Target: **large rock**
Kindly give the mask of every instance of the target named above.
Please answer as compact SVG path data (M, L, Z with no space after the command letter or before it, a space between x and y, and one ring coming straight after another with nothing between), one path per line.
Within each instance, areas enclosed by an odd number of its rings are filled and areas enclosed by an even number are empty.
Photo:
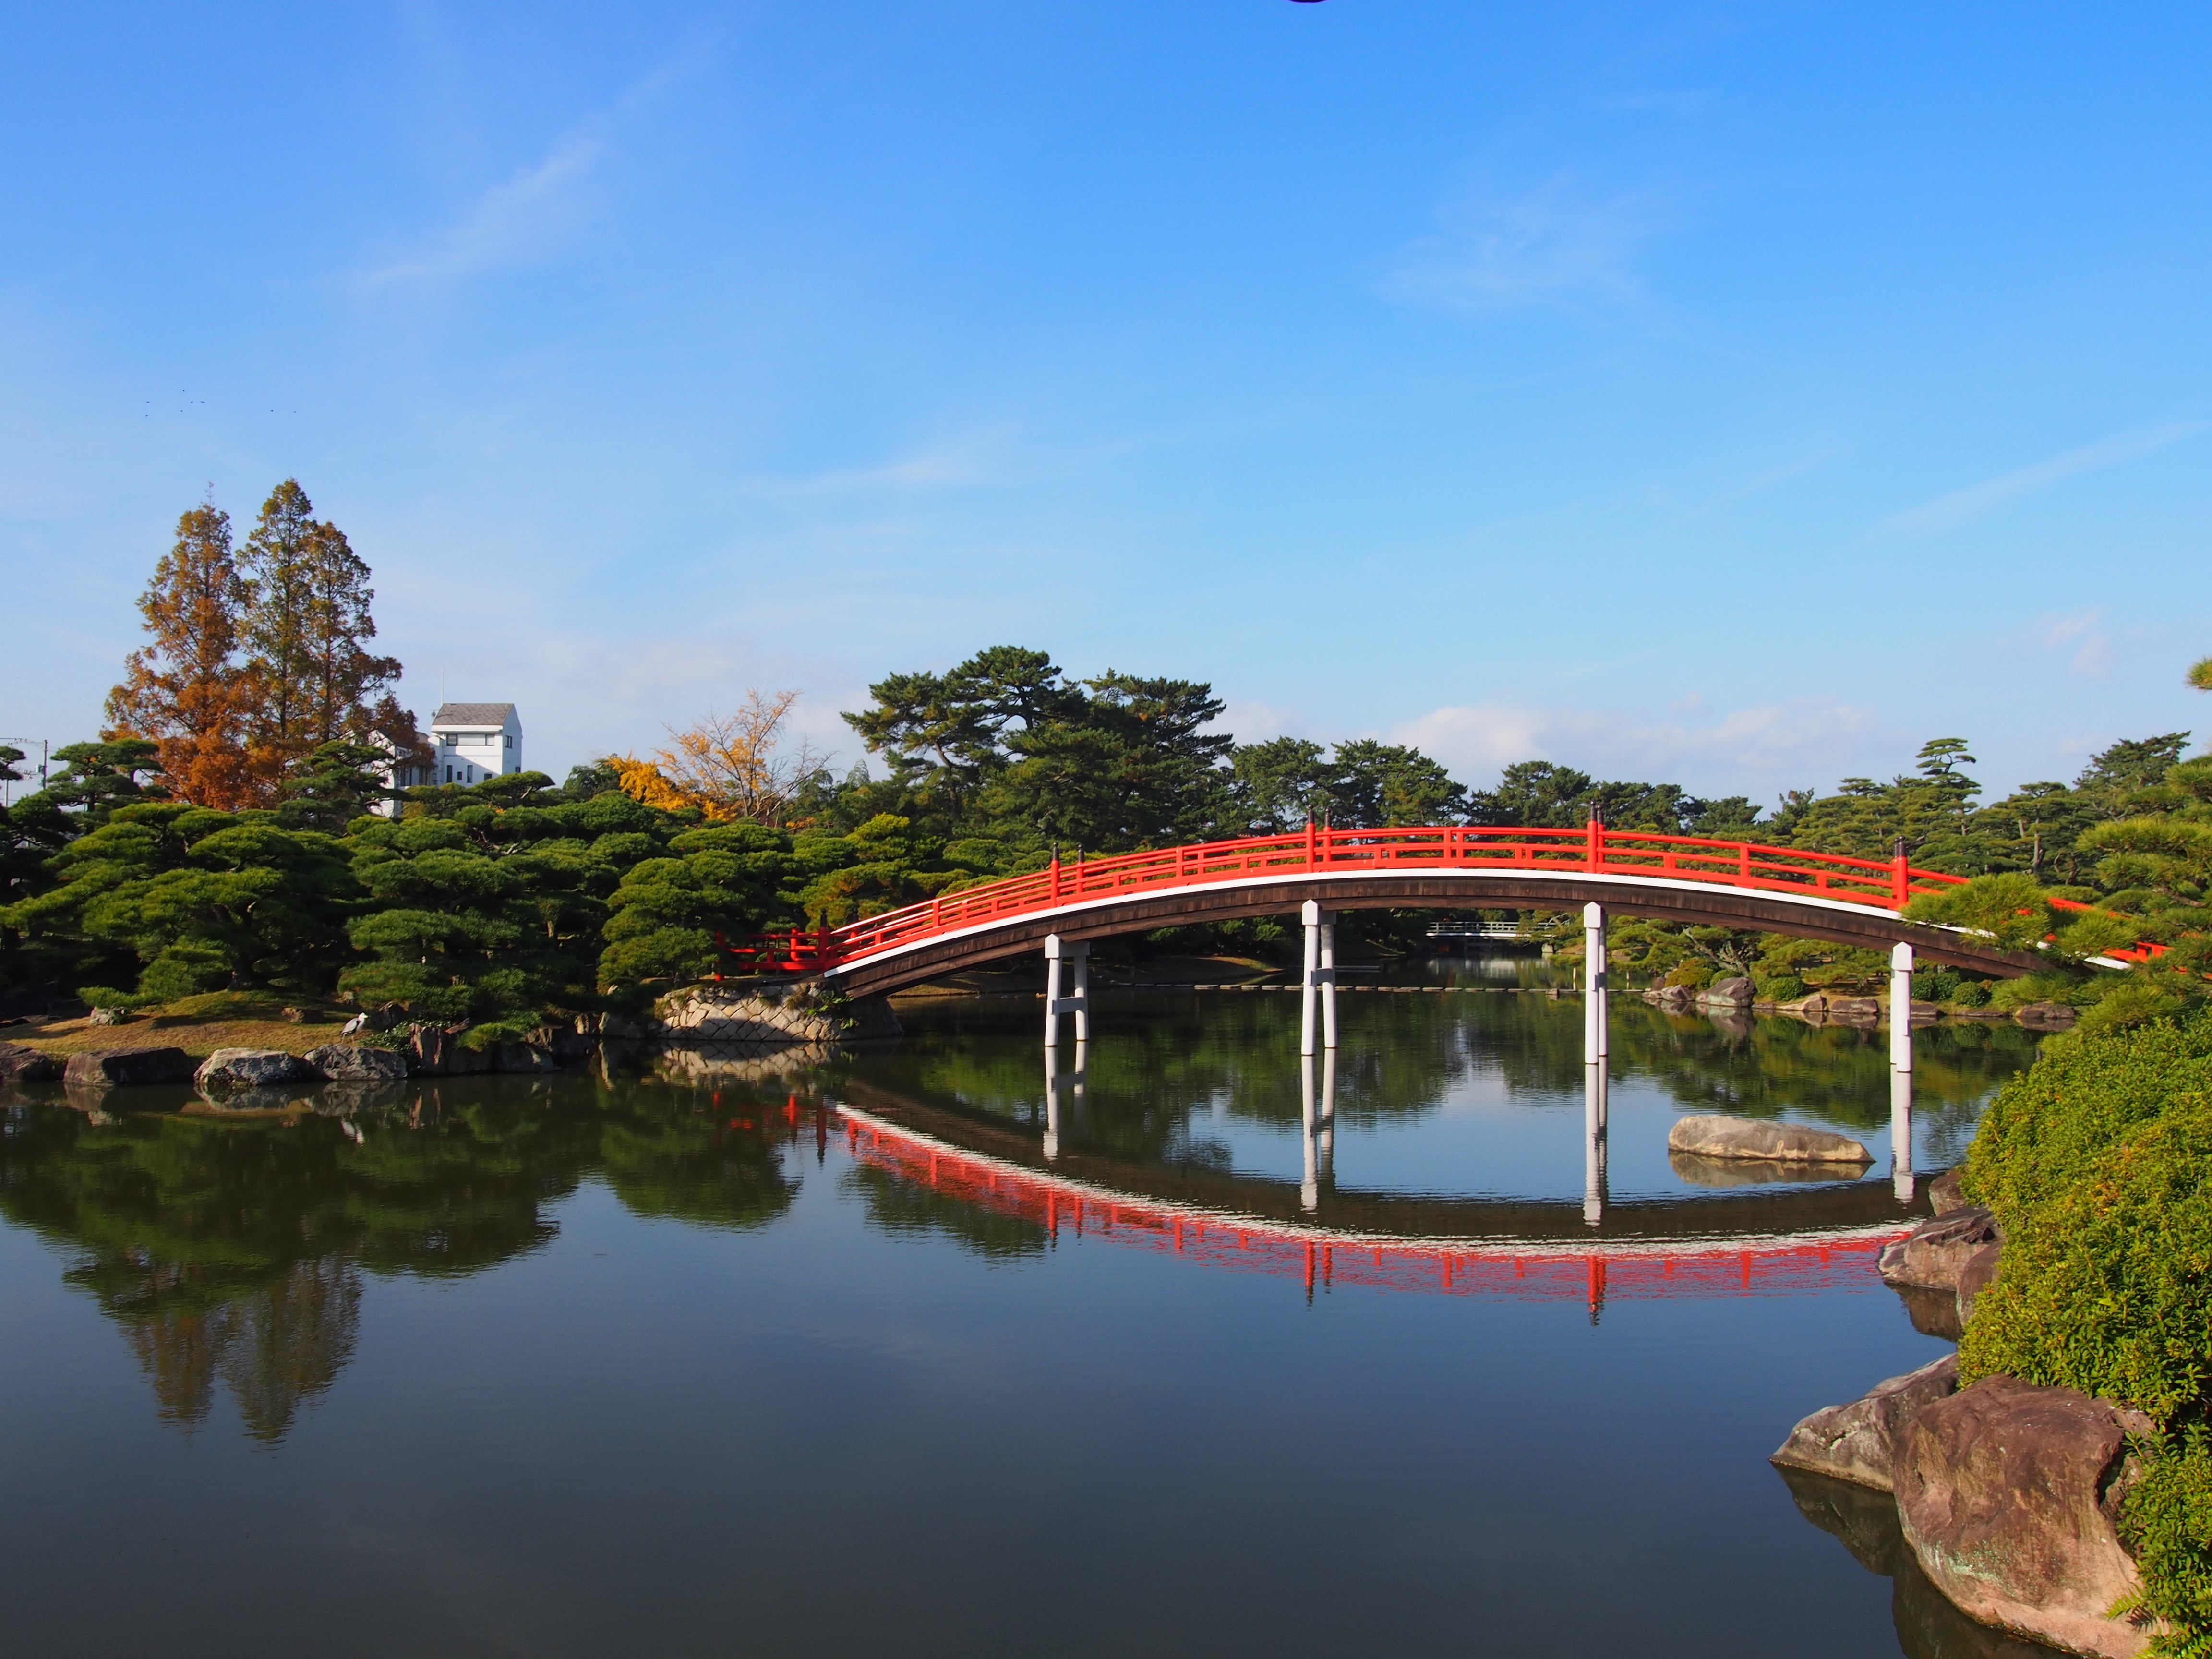
M1884 1247L1877 1259L1877 1269L1886 1282L1956 1291L1966 1260L1984 1247L2000 1242L2002 1236L1992 1212L1983 1206L1969 1206L1922 1222L1905 1237Z
M223 1047L214 1051L198 1067L194 1080L204 1091L270 1086L301 1080L313 1075L305 1062L286 1051Z
M1685 1116L1674 1124L1668 1136L1668 1151L1706 1158L1754 1159L1775 1163L1869 1164L1872 1158L1862 1143L1842 1135L1807 1127L1715 1115Z
M1894 1459L1900 1430L1928 1406L1951 1395L1956 1389L1957 1358L1951 1353L1910 1373L1881 1382L1861 1399L1812 1413L1798 1423L1770 1461L1782 1466L1812 1470L1886 1492L1893 1490Z
M75 1087L100 1089L119 1086L190 1083L195 1068L192 1061L182 1048L147 1046L78 1053L69 1057L64 1074L65 1083Z
M406 1058L397 1050L347 1044L326 1044L310 1050L303 1058L319 1076L333 1081L349 1082L398 1081L408 1075Z
M1699 994L1698 1000L1707 1006L1748 1008L1754 1000L1755 992L1752 981L1746 977L1735 976L1718 981L1706 987Z
M1826 1012L1829 1018L1841 1024L1869 1027L1879 1024L1883 1013L1882 1002L1874 998L1832 997L1827 1000Z
M2053 1031L2069 1030L2076 1021L2077 1011L2067 1005L2046 1002L2026 1005L2014 1012L2014 1022L2028 1029Z
M502 1043L498 1045L493 1056L497 1071L512 1073L552 1073L560 1070L560 1064L549 1048L529 1043Z
M1902 1428L1896 1448L1894 1486L1904 1535L1924 1572L1952 1602L1979 1621L2084 1655L2131 1659L2147 1646L2148 1632L2106 1616L2106 1609L2138 1589L2136 1572L2114 1528L2129 1457L2124 1436L2152 1426L2142 1415L2069 1389L2036 1387L2008 1376L1991 1376L1925 1407Z
M63 1076L63 1066L55 1057L25 1045L0 1042L0 1082L13 1081L28 1082L53 1080Z

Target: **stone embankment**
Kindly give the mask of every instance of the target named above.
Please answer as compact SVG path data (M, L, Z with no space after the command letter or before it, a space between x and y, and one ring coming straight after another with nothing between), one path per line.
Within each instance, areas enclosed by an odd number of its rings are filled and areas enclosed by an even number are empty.
M1887 999L1815 993L1790 1001L1778 1002L1758 999L1750 979L1736 977L1721 980L1699 990L1680 986L1666 986L1641 992L1643 1000L1671 1013L1684 1014L1700 1012L1725 1020L1729 1015L1775 1014L1798 1018L1814 1024L1839 1024L1873 1030L1888 1018ZM1978 1021L2008 1020L2035 1031L2056 1031L2071 1029L2077 1012L2063 1004L2036 1003L2009 1011L1984 1008L1944 1007L1917 1000L1910 1005L1910 1020L1914 1026L1930 1025L1945 1018Z
M2150 1629L2111 1615L2111 1608L2139 1589L2136 1566L2118 1534L2121 1504L2142 1468L2126 1438L2154 1426L2139 1411L2071 1389L2040 1387L1997 1374L1959 1389L1955 1354L1881 1382L1858 1401L1815 1412L1799 1423L1771 1460L1784 1468L1811 1471L1893 1495L1904 1543L1936 1589L1974 1620L2066 1651L2107 1659L2132 1659L2149 1645ZM1906 1299L1917 1327L1956 1340L1978 1293L1998 1274L2003 1234L1990 1210L1964 1201L1954 1171L1930 1184L1936 1215L1881 1252L1877 1270Z
M319 1083L372 1088L416 1077L550 1073L580 1066L612 1049L656 1049L671 1075L726 1077L781 1073L830 1054L848 1042L898 1036L899 1024L884 998L847 1000L817 980L760 980L696 984L667 994L646 1018L592 1014L578 1017L572 1025L541 1025L520 1040L473 1041L466 1025L410 1023L399 1004L365 1012L345 1023L341 1033L357 1041L323 1044L300 1055L276 1048L220 1048L197 1062L182 1047L122 1046L59 1057L23 1044L0 1043L0 1083L64 1081L74 1094L145 1085L195 1085L208 1101L240 1110L282 1105L279 1089Z

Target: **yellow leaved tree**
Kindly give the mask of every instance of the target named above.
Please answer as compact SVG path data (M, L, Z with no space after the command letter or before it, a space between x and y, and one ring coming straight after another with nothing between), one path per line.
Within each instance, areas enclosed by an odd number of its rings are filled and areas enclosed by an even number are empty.
M785 726L799 695L795 690L769 692L748 688L738 708L726 714L711 711L688 728L668 727L672 746L659 750L650 761L627 756L612 759L623 792L647 805L673 810L693 806L711 822L751 822L781 827L798 789L824 764L825 758L804 738L787 739Z

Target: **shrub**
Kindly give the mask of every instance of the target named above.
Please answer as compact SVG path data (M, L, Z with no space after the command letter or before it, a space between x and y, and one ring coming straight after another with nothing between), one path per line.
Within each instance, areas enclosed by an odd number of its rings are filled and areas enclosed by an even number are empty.
M2212 1090L2212 1018L2201 1016L2185 1026L2164 1024L2051 1042L2036 1065L2006 1085L1996 1097L1969 1151L1964 1184L1969 1195L1995 1208L2009 1232L2026 1226L2029 1207L2083 1178L2096 1158L2135 1126L2157 1116L2177 1094Z
M1997 1373L2135 1404L2163 1425L2201 1410L2206 1395L2208 1350L2212 1345L2212 1097L2200 1094L2172 1103L2160 1115L2128 1128L2060 1191L2028 1206L2011 1206L2002 1276L1978 1297L1960 1349L1962 1381Z
M1962 979L1954 988L1948 999L1950 1005L1958 1007L1979 1007L1987 1005L1991 999L1988 986L1980 981Z
M2166 1620L2172 1630L2155 1644L2155 1650L2183 1659L2212 1659L2212 1437L2202 1424L2191 1424L2184 1432L2136 1444L2147 1462L2143 1477L2128 1498L2122 1518L2123 1535L2136 1557L2143 1588L2130 1607Z

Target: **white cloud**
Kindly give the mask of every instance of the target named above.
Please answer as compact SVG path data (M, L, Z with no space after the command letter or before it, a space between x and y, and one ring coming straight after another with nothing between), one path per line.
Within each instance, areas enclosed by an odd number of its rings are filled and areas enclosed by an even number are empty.
M1610 778L1680 781L1692 789L1717 793L1720 785L1699 781L1701 773L1740 779L1747 773L1796 784L1826 779L1851 763L1861 739L1877 728L1872 711L1824 699L1744 708L1698 720L1708 709L1680 708L1674 713L1692 717L1651 721L1623 711L1547 708L1499 704L1443 707L1395 728L1389 736L1440 759L1463 780L1485 784L1508 763L1531 759L1551 760Z
M1586 299L1626 301L1638 295L1631 258L1672 221L1676 192L1666 186L1606 194L1591 192L1571 173L1562 173L1533 190L1510 194L1482 186L1472 188L1439 210L1440 231L1405 247L1383 286L1393 297L1474 310L1499 310Z
M1950 528L1981 517L2011 500L2041 490L2062 481L2125 463L2212 428L2212 422L2198 421L2171 423L2120 434L1950 493L1899 514L1889 521L1891 529L1923 532Z
M453 279L525 258L556 239L578 216L577 186L605 154L611 131L619 120L666 85L676 71L664 67L637 81L606 108L587 115L559 137L542 160L484 191L462 220L418 251L359 276L360 285L373 289Z
M2102 611L2095 608L2077 615L2046 617L2028 630L2029 641L2050 652L2068 655L2069 670L2078 674L2100 677L2108 672L2114 659L2110 637L2101 626Z

